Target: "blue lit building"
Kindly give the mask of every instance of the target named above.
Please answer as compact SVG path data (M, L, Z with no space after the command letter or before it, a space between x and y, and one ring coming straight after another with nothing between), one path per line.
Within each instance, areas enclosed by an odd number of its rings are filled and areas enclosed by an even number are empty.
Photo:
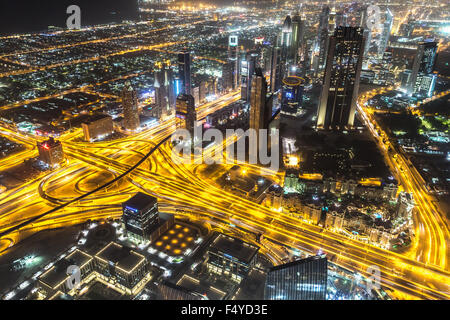
M281 113L284 114L295 115L300 107L302 102L303 88L305 81L303 78L295 76L290 76L283 79L281 106Z
M157 199L154 197L140 192L122 204L123 214L122 219L127 235L140 241L149 240L155 226L159 225L159 217Z
M270 269L267 275L264 296L264 300L325 300L327 288L327 258L324 256L314 256L310 257L274 267Z

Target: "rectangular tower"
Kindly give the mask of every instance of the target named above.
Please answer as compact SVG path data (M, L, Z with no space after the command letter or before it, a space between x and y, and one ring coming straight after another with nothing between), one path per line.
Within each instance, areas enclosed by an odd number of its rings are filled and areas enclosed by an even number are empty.
M362 65L364 44L363 29L352 27L338 27L330 38L322 90L318 107L317 124L317 128L330 129L340 129L349 128L353 127L356 108L356 104L359 87L360 76Z

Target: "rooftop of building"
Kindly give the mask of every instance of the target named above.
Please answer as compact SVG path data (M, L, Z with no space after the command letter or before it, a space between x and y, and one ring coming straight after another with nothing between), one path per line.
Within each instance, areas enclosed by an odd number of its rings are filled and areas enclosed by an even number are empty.
M123 270L128 273L134 269L141 264L145 262L145 257L127 247L121 245L114 242L110 242L107 246L100 250L95 256L99 259L114 265L114 266Z
M280 270L303 264L309 263L315 261L327 261L327 258L323 255L315 255L317 256L312 256L302 259L294 261L284 264L272 267L269 272Z
M139 192L125 202L123 204L124 207L128 207L137 210L142 210L149 206L154 204L157 203L157 198L154 197L141 192Z
M90 124L99 120L105 119L106 118L110 118L112 121L112 117L106 114L97 114L90 116L90 117L82 122L84 124Z
M67 268L73 264L64 259L58 261L51 267L39 277L39 282L40 281L53 289L55 289L65 281L69 276L67 273Z
M220 252L238 260L245 263L250 263L259 250L259 247L236 238L224 235L225 234L219 234L212 243L207 251Z

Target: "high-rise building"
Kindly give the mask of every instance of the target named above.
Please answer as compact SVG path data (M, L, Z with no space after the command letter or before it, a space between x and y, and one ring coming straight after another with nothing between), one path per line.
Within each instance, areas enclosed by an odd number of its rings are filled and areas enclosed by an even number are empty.
M294 63L298 63L299 50L302 49L305 29L305 21L301 19L301 18L297 12L292 19L292 37L291 54L291 58Z
M181 80L182 84L181 90L180 93L183 93L189 95L191 94L191 64L190 53L188 50L184 50L178 54L178 60L179 76Z
M166 68L166 64L163 64L161 69L155 72L154 78L155 100L155 109L154 116L159 118L163 115L168 115L174 110L175 104L175 93L174 86L173 73L170 68Z
M335 19L335 23L336 27L343 26L347 26L347 16L344 11L340 11L336 13Z
M137 194L122 204L123 214L122 219L127 235L131 236L139 240L149 240L153 228L159 224L159 216L157 199L155 197L139 192Z
M258 134L260 129L268 129L269 121L271 117L272 113L272 107L270 103L268 103L267 90L267 83L265 78L260 68L257 68L253 76L253 81L251 90L250 101L250 129L254 129Z
M272 48L271 61L270 83L270 89L273 93L279 90L281 83L282 76L281 55L281 49L279 46L275 46Z
M121 97L122 99L123 113L124 121L123 119L124 128L127 130L134 131L138 129L140 125L140 121L139 116L137 95L136 91L132 87L130 81L127 81L122 91Z
M388 7L386 10L386 14L385 21L384 20L382 31L378 48L378 55L382 56L386 49L392 29L393 23L394 18L392 12L391 12Z
M56 140L51 136L47 141L39 142L37 144L39 155L39 159L51 168L54 168L64 160L64 155L61 142Z
M365 41L364 51L363 56L366 57L369 52L372 38L372 34L371 29L368 28L367 23L368 19L367 8L365 5L363 8L362 6L361 14L360 27L364 29L363 36L366 40Z
M433 94L436 82L437 77L435 74L431 74L419 73L417 74L415 82L412 82L412 74L411 70L406 70L401 73L401 88L412 94L416 94L420 95L424 97L431 97Z
M281 265L271 268L267 275L264 296L264 300L325 300L327 288L327 258L322 256L314 256Z
M301 105L302 102L303 88L305 81L303 78L295 76L290 76L283 79L282 93L281 104L281 114L293 115L297 114L298 109Z
M364 44L363 31L361 28L349 27L338 27L329 40L329 47L321 95L319 103L317 119L317 127L327 129L342 129L353 126L356 108L356 102L358 93L360 76L362 65L362 59Z
M316 47L319 52L318 54L316 70L316 75L319 70L323 70L325 66L327 49L328 49L328 39L329 31L328 26L329 22L330 8L325 6L319 16L319 24Z
M409 94L416 93L417 86L418 78L421 78L420 75L430 75L433 71L436 59L437 49L437 43L433 41L426 41L418 43L417 51L413 63L411 73L409 77L406 89Z
M285 64L287 61L290 50L292 43L292 22L290 17L288 14L285 19L282 27L281 44L282 58L282 62Z
M231 89L235 90L236 89L238 88L239 82L239 68L240 64L239 57L239 49L238 42L239 40L237 35L230 35L229 37L228 48L228 60L230 64L232 84Z
M252 81L252 77L254 73L257 59L258 55L253 52L246 55L246 59L241 61L241 67L240 71L241 81L241 99L248 102L250 100L250 96Z
M176 106L176 129L185 129L190 132L192 139L194 136L194 130L195 122L197 121L197 117L195 107L195 101L192 95L181 94L177 97Z

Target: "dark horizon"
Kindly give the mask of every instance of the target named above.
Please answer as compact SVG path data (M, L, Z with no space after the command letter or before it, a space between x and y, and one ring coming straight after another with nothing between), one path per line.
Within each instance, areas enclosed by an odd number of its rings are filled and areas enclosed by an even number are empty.
M137 20L139 16L138 13L137 0L41 0L37 1L25 0L18 1L10 0L5 0L0 2L0 34L3 35L38 32L47 30L49 26L66 28L66 21L69 16L66 12L67 7L71 5L78 5L81 9L81 23L82 27L86 26L116 22L117 23L126 20Z

